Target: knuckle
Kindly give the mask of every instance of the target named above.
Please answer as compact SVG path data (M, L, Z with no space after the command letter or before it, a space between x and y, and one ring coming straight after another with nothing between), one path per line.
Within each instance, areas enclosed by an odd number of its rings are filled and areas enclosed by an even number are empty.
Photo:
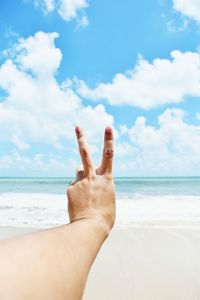
M114 141L110 140L106 142L106 146L110 148L114 147L113 146L113 142Z
M106 149L105 149L104 153L104 157L107 159L109 159L113 157L114 156L114 152L113 149L109 148L108 148Z
M113 177L112 173L110 173L106 172L105 175L105 179L108 181L113 181Z

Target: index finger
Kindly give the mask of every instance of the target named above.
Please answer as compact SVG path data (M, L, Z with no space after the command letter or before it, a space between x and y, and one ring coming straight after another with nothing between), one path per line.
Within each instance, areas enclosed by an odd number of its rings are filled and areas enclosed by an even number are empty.
M83 166L85 174L86 175L90 174L90 173L94 172L94 165L87 145L86 142L83 131L78 125L75 129L78 143L79 150Z
M100 169L102 174L107 173L112 173L112 168L114 152L114 142L113 131L111 127L106 127L104 137L104 144L102 161Z

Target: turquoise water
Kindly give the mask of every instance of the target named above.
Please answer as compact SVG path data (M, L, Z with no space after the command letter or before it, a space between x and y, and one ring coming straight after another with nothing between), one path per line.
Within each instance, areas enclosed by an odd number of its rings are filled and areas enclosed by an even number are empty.
M117 199L116 204L117 208L116 221L116 226L174 226L188 226L188 224L200 227L200 177L189 177L179 178L115 178L115 182ZM67 187L73 179L71 178L0 178L0 226L18 226L46 228L46 227L64 224L68 222L66 190Z
M115 180L116 192L119 197L132 198L140 196L167 195L193 195L200 196L200 177L185 177L167 178L116 178ZM65 194L66 188L70 183L74 179L70 178L0 178L0 193L33 193L56 194Z

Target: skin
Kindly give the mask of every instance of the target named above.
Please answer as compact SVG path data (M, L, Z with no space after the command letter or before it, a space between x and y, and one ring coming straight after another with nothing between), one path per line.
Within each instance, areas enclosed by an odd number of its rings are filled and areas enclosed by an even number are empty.
M9 240L0 243L0 263L1 267L0 278L0 300L39 300L43 299L54 300L78 300L82 298L83 293L89 271L96 256L103 243L108 236L114 224L115 218L115 193L112 175L113 145L113 133L111 128L106 128L105 133L102 162L98 168L95 167L89 152L82 129L76 126L76 134L80 153L83 165L83 169L78 169L76 179L67 189L68 205L68 209L70 220L70 224L65 225L51 229L40 231Z

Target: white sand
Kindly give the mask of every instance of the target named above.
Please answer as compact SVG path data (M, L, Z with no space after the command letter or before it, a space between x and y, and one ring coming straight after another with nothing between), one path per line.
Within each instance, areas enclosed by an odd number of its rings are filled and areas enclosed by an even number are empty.
M135 228L115 229L103 246L94 264L89 277L85 293L84 300L200 300L200 229L164 228L142 228ZM0 239L10 238L11 237L33 231L35 229L15 228L6 228L0 228Z
M200 230L189 229L161 228L128 228L114 231L101 250L91 271L85 293L84 300L195 300L200 299Z

